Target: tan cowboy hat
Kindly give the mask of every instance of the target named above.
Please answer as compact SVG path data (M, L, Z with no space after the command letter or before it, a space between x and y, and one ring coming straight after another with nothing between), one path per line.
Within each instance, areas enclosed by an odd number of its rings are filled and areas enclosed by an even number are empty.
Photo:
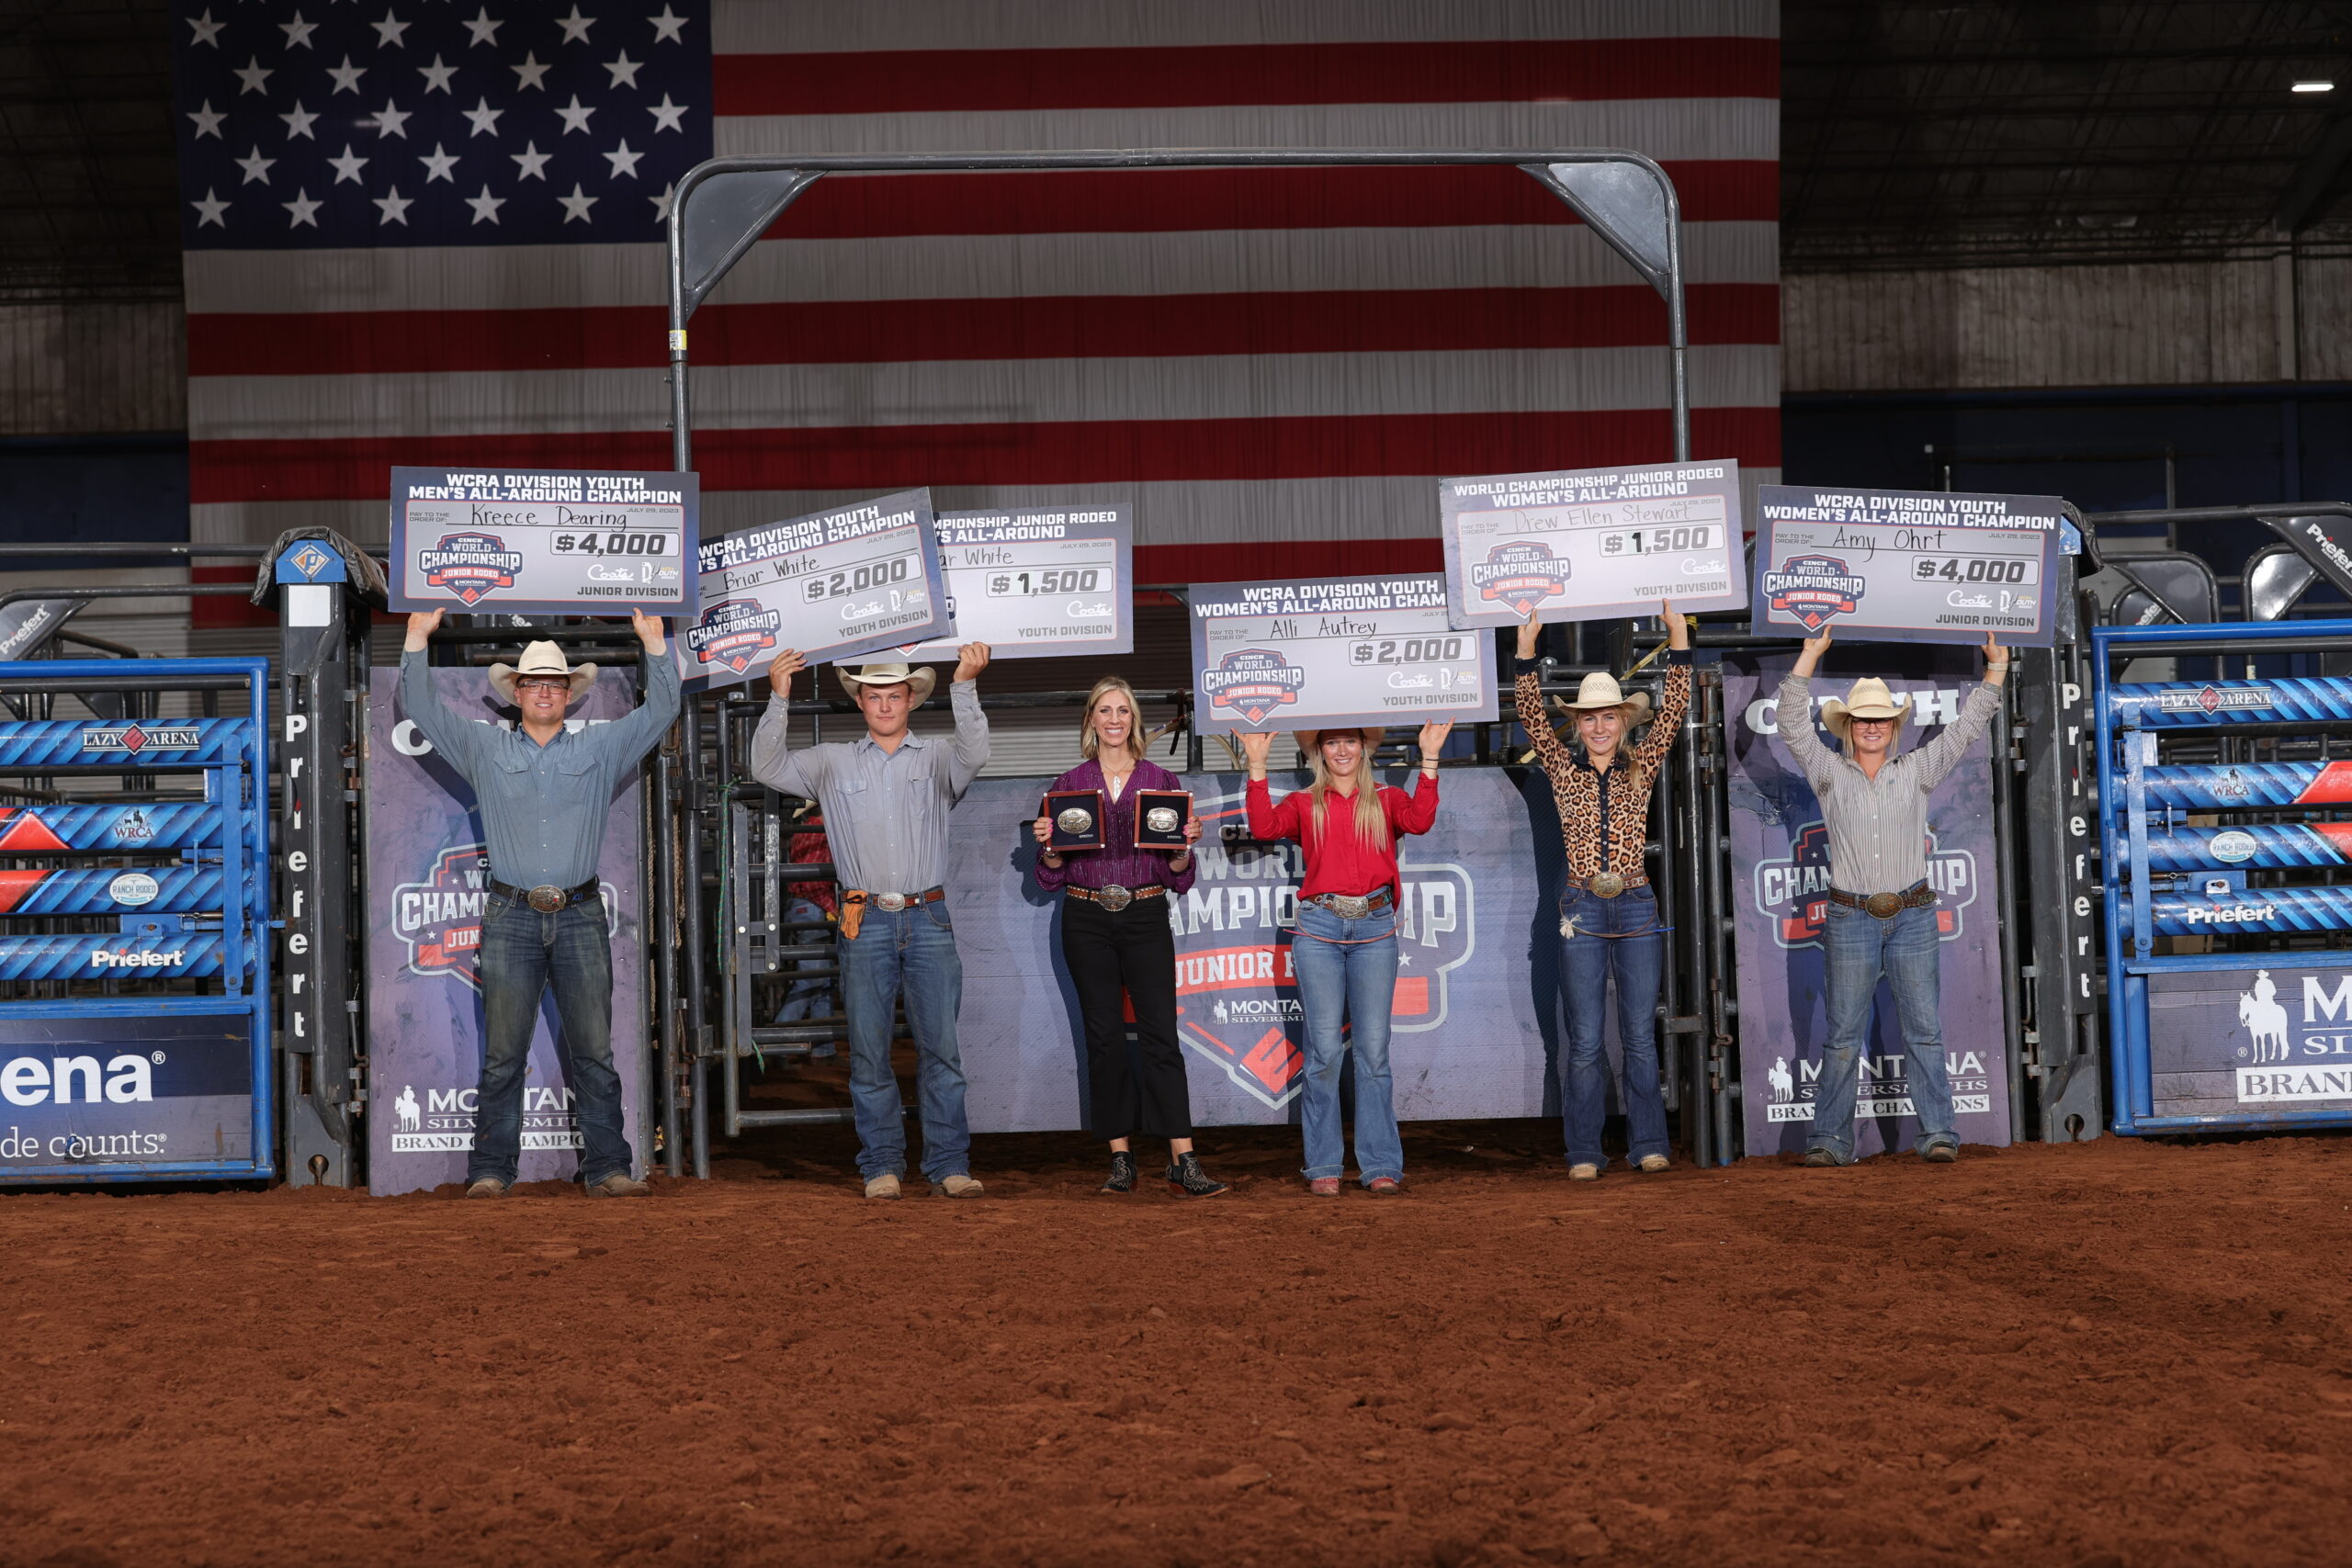
M1831 696L1822 704L1821 721L1843 743L1848 741L1852 719L1898 719L1897 731L1913 717L1911 699L1907 694L1897 701L1883 680L1867 676L1855 682L1844 702Z
M1330 732L1341 734L1352 733L1360 735L1366 754L1375 751L1384 739L1385 732L1382 727L1364 727L1360 729L1343 728ZM1294 733L1295 741L1301 753L1309 757L1314 756L1325 731L1317 729L1303 729Z
M1557 706L1571 713L1591 712L1617 706L1624 711L1626 728L1636 728L1648 722L1655 716L1648 694L1637 692L1628 696L1611 675L1603 671L1586 675L1582 680L1575 702L1560 702Z
M837 676L844 692L854 700L860 686L877 686L904 682L910 687L911 705L919 705L927 700L935 688L936 672L929 667L911 667L904 661L867 663L856 670L836 666Z
M597 679L598 667L587 661L569 666L557 644L549 639L528 643L516 664L492 663L487 674L491 688L502 701L512 705L516 702L514 684L518 676L563 676L569 680L570 696L575 699Z

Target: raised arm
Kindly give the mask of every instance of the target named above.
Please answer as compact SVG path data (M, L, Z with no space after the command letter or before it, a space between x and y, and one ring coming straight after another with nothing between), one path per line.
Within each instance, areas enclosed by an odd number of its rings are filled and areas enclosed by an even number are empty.
M401 659L400 686L402 707L406 716L458 773L470 782L481 755L483 727L461 717L449 709L435 687L425 653L430 634L440 626L445 612L438 610L409 615Z
M1931 793L1952 773L1975 738L1985 729L1999 708L1999 691L2007 673L2008 654L1987 635L1985 647L1987 662L1985 678L1970 695L1954 721L1917 750L1917 766L1920 792Z
M944 783L950 800L959 800L989 759L991 750L989 727L977 693L977 676L986 669L990 658L989 644L975 642L960 647L958 662L950 689L950 704L956 725L951 765Z
M812 799L818 798L825 782L822 753L792 753L788 745L790 681L806 662L796 649L782 649L770 666L771 699L753 737L749 769L758 782L780 792Z
M1531 740L1537 761L1548 771L1569 763L1570 751L1558 737L1544 714L1535 654L1541 627L1530 618L1518 631L1514 697L1518 719Z
M1689 644L1689 621L1674 610L1670 602L1661 604L1661 615L1668 633L1668 664L1659 709L1634 750L1637 762L1651 771L1660 765L1677 738L1690 701L1692 657Z
M634 759L656 744L676 717L681 705L681 686L676 661L668 649L662 618L632 611L632 624L647 654L647 681L639 706L621 718L601 728L606 741L622 758Z

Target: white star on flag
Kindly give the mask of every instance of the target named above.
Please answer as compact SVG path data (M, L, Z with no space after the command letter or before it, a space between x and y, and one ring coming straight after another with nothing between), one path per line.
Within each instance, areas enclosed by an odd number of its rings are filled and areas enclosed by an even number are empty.
M305 190L299 189L295 200L279 204L290 213L289 229L307 224L316 229L315 213L322 203L308 198Z
M318 29L318 24L305 23L299 10L294 13L290 22L278 24L279 29L287 34L287 48L311 48L310 35Z
M240 96L246 93L264 93L266 77L273 73L272 69L261 67L255 56L249 62L247 67L237 70L232 73L243 85L240 91Z
M667 41L683 44L682 31L687 19L676 17L666 2L661 16L646 18L655 29L655 42Z
M615 151L602 154L612 165L612 178L635 177L637 164L646 154L630 151L624 139Z
M388 9L383 19L368 25L379 33L379 47L405 47L401 36L411 24L398 20L394 13Z
M414 203L413 199L401 197L396 186L390 187L385 197L370 198L380 209L379 223L398 222L407 226L406 209Z
M575 181L573 192L569 196L559 196L558 201L565 209L565 221L589 221L590 209L600 197L584 195L581 185Z
M347 51L340 67L328 67L327 74L335 82L334 92L337 94L346 91L357 94L359 78L366 73L367 67L353 65Z
M209 7L200 17L187 19L194 32L192 46L209 46L218 49L217 36L228 24L212 21Z
M564 42L588 42L588 32L595 18L583 17L575 2L569 17L556 18L557 25L564 29L565 36Z
M498 222L498 209L505 204L505 198L492 197L485 183L480 195L474 197L465 198L466 204L474 210L473 224L479 224L486 220L494 224Z
M220 214L230 206L228 200L218 198L212 187L208 186L205 197L192 204L199 213L198 228L208 223L226 228Z
M266 182L267 172L277 160L262 157L256 146L245 158L235 160L236 165L244 172L244 179L242 183Z
M442 58L437 52L431 66L417 68L426 80L425 94L435 91L450 92L449 80L455 73L457 68L444 64Z
M650 198L656 209L656 222L662 222L670 220L674 196L674 181L658 196Z
M523 153L508 155L521 166L518 179L544 179L543 167L553 155L537 152L535 141L527 141Z
M419 160L427 169L425 183L429 185L435 179L447 180L454 185L454 179L450 172L458 158L455 155L447 154L441 143L437 142L432 154L422 155Z
M629 62L625 51L615 60L603 67L611 74L610 87L618 87L624 85L635 88L637 85L635 80L636 74L642 67L642 63Z
M389 97L386 107L372 121L379 136L397 135L406 140L404 122L413 115L411 111L398 111Z
M227 117L224 112L211 111L208 97L202 104L198 111L190 112L187 117L192 119L197 127L194 139L200 139L207 136L220 138L220 125Z
M476 18L461 22L472 35L469 47L486 44L495 47L495 32L503 20L490 18L485 6L479 10Z
M527 89L546 90L542 79L552 65L536 62L535 51L526 51L525 62L511 67L518 76L517 91Z
M288 140L299 137L315 140L310 126L321 116L306 112L299 99L294 104L292 112L277 116L288 124Z
M337 171L334 184L338 185L347 180L356 183L360 183L360 172L368 161L366 157L356 154L348 141L342 157L327 159L327 164Z
M474 109L462 111L463 117L470 122L472 129L469 135L496 134L496 121L505 110L492 109L487 104L486 97L481 97Z
M655 131L670 130L683 133L683 117L687 111L686 107L675 105L665 91L660 106L648 106L648 111L655 119Z
M594 107L582 107L575 91L569 107L559 107L556 112L565 122L565 135L576 131L585 133L588 130L588 119L595 111Z

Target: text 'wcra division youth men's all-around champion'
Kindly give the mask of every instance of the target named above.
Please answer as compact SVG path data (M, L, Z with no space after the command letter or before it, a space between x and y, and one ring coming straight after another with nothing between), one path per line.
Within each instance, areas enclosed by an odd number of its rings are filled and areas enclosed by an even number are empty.
M699 585L694 566L698 537L698 479L694 473L571 472L501 473L398 467L392 469L390 606L395 609L613 615L632 607L663 615L683 615L694 608Z

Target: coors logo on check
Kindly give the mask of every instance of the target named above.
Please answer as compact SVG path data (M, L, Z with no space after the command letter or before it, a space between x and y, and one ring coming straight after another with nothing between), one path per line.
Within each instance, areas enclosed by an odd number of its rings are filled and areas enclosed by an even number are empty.
M417 563L428 586L447 589L464 603L472 605L496 591L512 588L525 559L520 552L508 549L501 536L478 531L443 535L432 547L418 553Z
M753 601L729 599L706 607L697 625L684 632L684 640L700 665L718 665L742 675L763 652L777 648L782 615Z
M1523 615L1544 599L1562 593L1570 576L1570 563L1555 556L1548 545L1532 541L1517 541L1494 547L1485 560L1470 566L1470 581L1483 600L1501 602Z
M1216 710L1238 714L1255 725L1282 706L1295 705L1306 680L1306 671L1287 662L1281 654L1261 649L1244 649L1225 654L1216 670L1203 671L1203 682Z
M1850 572L1845 559L1821 555L1789 557L1779 570L1764 572L1761 585L1771 612L1790 615L1815 633L1837 615L1853 614L1859 607L1866 589L1866 579Z

